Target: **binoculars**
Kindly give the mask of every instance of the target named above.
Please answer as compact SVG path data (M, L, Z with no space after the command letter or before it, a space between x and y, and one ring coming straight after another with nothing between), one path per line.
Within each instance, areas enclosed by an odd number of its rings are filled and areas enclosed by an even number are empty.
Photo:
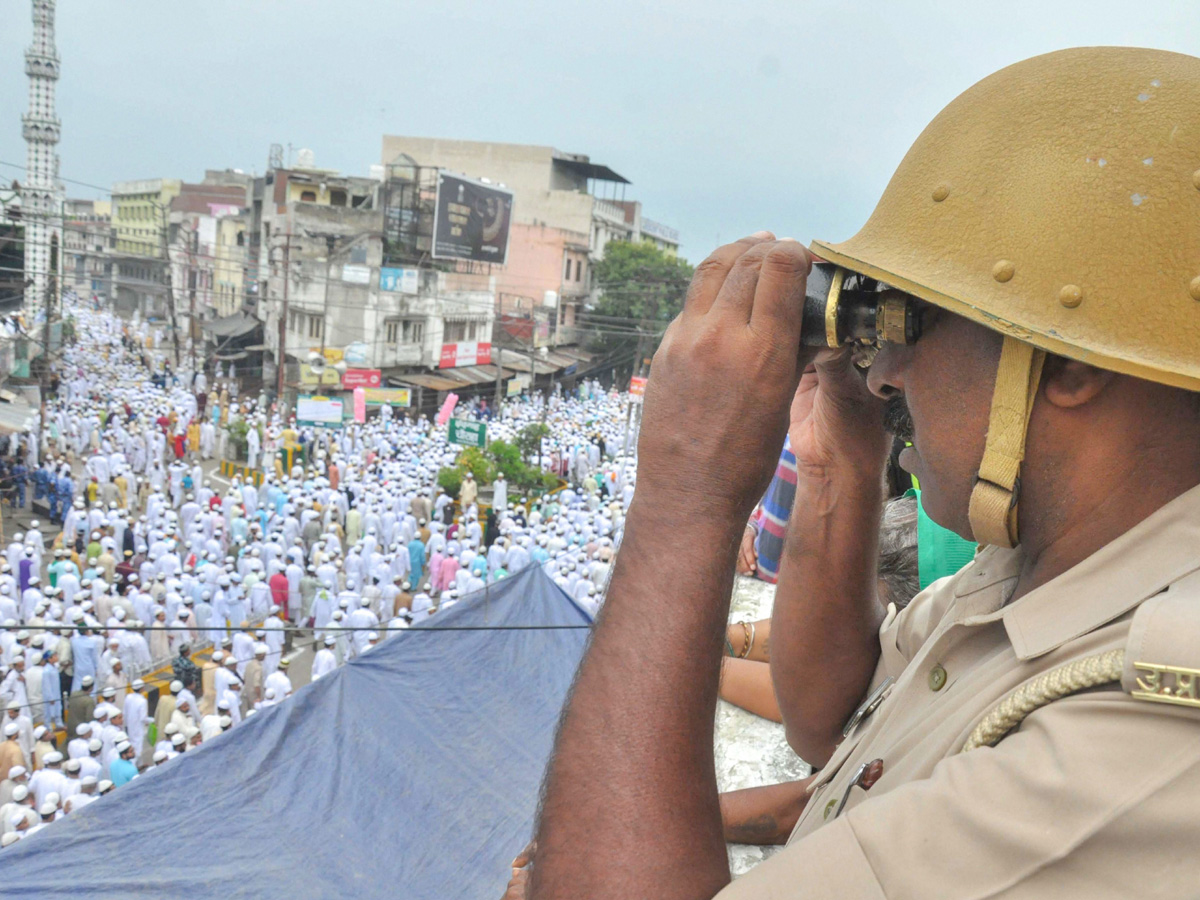
M801 344L811 347L877 347L880 342L912 344L920 337L920 322L911 296L868 278L829 263L821 262L813 265L808 279L802 314Z

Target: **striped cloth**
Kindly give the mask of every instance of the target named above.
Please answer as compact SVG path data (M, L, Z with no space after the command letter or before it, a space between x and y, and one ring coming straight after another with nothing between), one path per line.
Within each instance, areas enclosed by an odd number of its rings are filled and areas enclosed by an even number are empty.
M787 522L795 497L797 477L796 460L790 449L790 440L785 442L774 476L751 522L758 532L755 544L757 556L757 578L774 584L777 580Z

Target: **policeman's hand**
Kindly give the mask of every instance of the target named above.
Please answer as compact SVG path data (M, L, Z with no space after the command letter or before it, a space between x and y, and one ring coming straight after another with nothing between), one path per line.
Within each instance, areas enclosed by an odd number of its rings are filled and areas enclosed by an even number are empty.
M743 523L769 483L787 427L789 407L799 376L798 358L802 303L811 260L805 249L794 240L776 241L768 232L763 232L718 249L697 267L682 312L668 329L656 354L645 398L643 425L639 442L638 491L651 503L669 503L699 515L716 515Z
M853 479L879 477L891 447L891 439L884 427L884 402L869 392L865 379L854 367L849 349L821 351L801 377L791 405L789 435L799 474L824 479L841 475Z

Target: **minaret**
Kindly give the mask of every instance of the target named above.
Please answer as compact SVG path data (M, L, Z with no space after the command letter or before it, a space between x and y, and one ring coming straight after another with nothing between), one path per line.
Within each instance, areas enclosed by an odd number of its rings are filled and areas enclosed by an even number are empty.
M33 42L26 52L26 71L29 81L29 112L22 117L24 138L27 144L27 161L26 176L23 182L22 213L25 225L25 275L27 283L24 302L28 313L46 304L52 242L57 245L59 258L58 271L62 269L62 198L58 175L58 158L55 145L59 142L61 124L55 113L55 84L59 77L60 61L55 45L54 32L55 0L32 0Z

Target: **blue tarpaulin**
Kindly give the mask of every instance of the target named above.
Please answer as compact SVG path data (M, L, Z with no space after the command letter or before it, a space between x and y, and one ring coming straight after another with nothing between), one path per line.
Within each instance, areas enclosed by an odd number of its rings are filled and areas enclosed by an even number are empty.
M510 861L529 839L541 779L562 704L586 642L585 628L435 631L418 627L397 633L364 655L229 731L0 852L0 896L44 899L85 897L292 900L339 897L435 900L499 898L511 873ZM591 619L535 565L429 618L429 628L588 625Z

